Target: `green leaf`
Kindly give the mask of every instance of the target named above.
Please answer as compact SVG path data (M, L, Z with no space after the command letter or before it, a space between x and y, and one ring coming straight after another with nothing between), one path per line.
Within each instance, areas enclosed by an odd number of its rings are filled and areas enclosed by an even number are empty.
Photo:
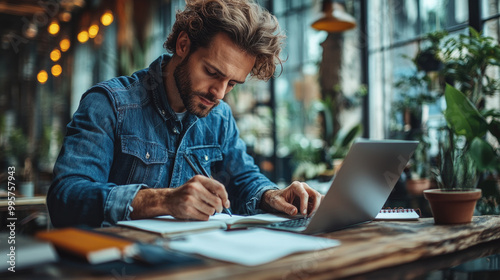
M499 142L500 142L500 122L496 120L492 120L489 125L488 128L488 129L492 135L496 137Z
M488 110L483 110L481 113L485 118L490 117L490 116L494 118L499 118L500 116L500 110L496 109L490 109Z
M480 171L495 171L498 166L499 160L497 155L492 146L488 142L481 138L476 137L472 141L468 152L470 156L474 161L476 165L476 169Z
M348 147L355 138L361 133L362 129L362 125L360 124L358 124L351 129L344 138L342 142L341 143L341 147Z
M469 27L469 30L471 37L478 38L480 37L480 33L475 29L473 27Z
M445 96L447 107L444 113L445 118L447 121L449 126L456 135L464 135L469 143L475 137L481 137L485 135L488 129L488 125L485 119L467 97L460 91L446 83Z

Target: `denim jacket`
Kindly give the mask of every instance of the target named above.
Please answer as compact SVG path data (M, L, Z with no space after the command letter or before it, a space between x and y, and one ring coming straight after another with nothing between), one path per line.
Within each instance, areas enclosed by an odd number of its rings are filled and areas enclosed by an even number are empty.
M68 126L62 149L54 167L54 179L48 193L47 204L53 224L57 227L77 225L100 226L112 225L121 220L128 220L132 210L131 203L138 191L143 188L175 188L181 186L195 174L184 158L185 154L198 158L206 170L217 180L225 185L231 204L232 212L242 214L253 214L262 211L258 208L263 191L278 188L263 175L246 152L246 146L239 136L239 132L229 106L223 101L202 119L188 113L181 122L168 104L161 68L171 57L163 54L147 68L136 72L131 77L118 77L98 84L88 90L82 97L79 107Z

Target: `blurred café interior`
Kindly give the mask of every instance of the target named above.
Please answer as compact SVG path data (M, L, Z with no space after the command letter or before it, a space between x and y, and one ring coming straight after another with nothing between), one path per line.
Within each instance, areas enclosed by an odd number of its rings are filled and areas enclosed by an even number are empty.
M470 34L472 28L498 46L500 35L500 0L356 0L334 1L308 0L258 0L257 2L275 15L287 37L283 57L286 61L275 77L266 83L253 78L232 90L224 99L232 108L242 138L264 174L283 187L293 180L305 180L323 192L355 138L417 140L421 143L410 164L405 170L388 202L388 206L419 208L424 215L430 215L420 189L407 189L412 178L428 178L429 183L422 188L436 187L432 170L436 169L445 119L442 113L446 105L443 95L445 82L450 77L442 74L444 62L437 61L432 52L441 49L448 39ZM175 19L175 12L185 6L184 0L0 0L0 168L1 188L5 190L9 167L15 167L19 195L30 197L43 197L51 183L53 167L61 146L66 127L77 107L82 94L94 84L121 75L128 75L147 66L166 50L162 47ZM481 75L485 84L479 110L500 109L500 78L498 56ZM477 207L481 214L499 214L498 169L490 169L481 179L494 178L494 185ZM491 134L484 136L498 156L498 140ZM26 224L40 227L40 215L27 217ZM456 75L455 86L467 84Z

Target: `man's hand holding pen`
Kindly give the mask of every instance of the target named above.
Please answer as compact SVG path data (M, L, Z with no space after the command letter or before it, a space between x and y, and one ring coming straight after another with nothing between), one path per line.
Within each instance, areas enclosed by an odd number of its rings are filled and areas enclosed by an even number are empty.
M170 210L170 215L180 219L208 220L208 218L216 212L218 213L222 212L224 207L229 208L230 204L226 190L223 184L215 180L202 175L196 175L179 188L172 189L168 203Z
M156 189L148 188L139 190L131 206L134 209L130 215L131 219L137 219L148 218L160 215L170 215L179 219L206 220L216 212L221 213L224 207L229 208L230 204L226 190L223 184L215 180L202 175L196 175L181 186L177 188L162 188Z
M208 220L210 216L216 213L220 213L224 211L230 215L232 215L229 210L230 204L226 190L223 184L213 179L203 167L197 158L193 154L194 162L189 155L183 156L196 175L181 186L177 188L164 188L154 189L148 188L139 190L131 206L134 209L130 215L131 219L137 219L148 218L161 215L170 215L179 219L202 220Z
M195 160L195 162L193 162L188 154L184 154L184 157L187 162L195 173L195 174L199 175L203 175L213 180L212 176L208 173L201 163L196 155L192 155ZM231 206L229 206L230 204L228 199L224 203L223 210L232 217L232 214L228 208ZM217 214L218 213L222 212L216 210ZM224 190L225 192L225 186L224 188L223 186ZM227 198L227 194L226 192L226 196ZM217 196L217 193L213 193L216 194Z

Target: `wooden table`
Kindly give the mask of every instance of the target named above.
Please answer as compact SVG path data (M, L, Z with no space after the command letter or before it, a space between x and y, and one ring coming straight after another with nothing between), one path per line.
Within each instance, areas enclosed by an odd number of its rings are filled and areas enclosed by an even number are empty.
M46 196L38 196L28 197L16 196L15 203L16 208L20 208L23 209L27 207L35 206L36 207L40 206L44 207L46 204ZM0 210L3 211L7 210L8 205L8 199L3 199L1 200L0 201Z
M17 231L25 232L21 225L23 220L31 215L35 216L35 214L41 216L43 215L45 218L45 225L46 229L50 229L51 224L46 205L46 196L36 196L30 197L16 196L14 208L13 213L16 215L14 216L9 215L9 200L6 198L0 199L0 227L4 230L8 222L7 218L11 218L13 217L17 218L16 223L18 226Z
M41 278L48 279L72 278L85 279L234 279L242 280L249 279L393 279L424 279L430 272L452 267L470 260L495 254L494 260L499 264L500 244L500 216L476 216L471 224L446 226L434 224L433 218L422 218L418 221L399 222L377 221L322 235L321 236L338 240L342 243L339 247L318 251L295 254L270 263L254 267L246 267L241 265L208 259L204 262L166 269L161 267L142 267L141 273L131 274L133 264L121 264L120 268L108 268L97 271L94 266L64 262L55 263L38 266L29 271L20 271L14 275L8 274L11 279ZM122 227L112 227L99 230L147 243L153 242L160 237L154 234ZM497 263L496 270L500 273Z
M422 218L418 221L401 222L375 221L320 236L340 240L342 245L335 248L312 252L297 254L280 259L271 263L255 267L249 267L212 260L203 265L186 269L147 274L140 277L148 279L293 279L335 279L353 277L357 279L373 279L377 275L386 279L410 279L429 271L449 267L476 258L500 253L500 216L476 216L472 223L463 225L435 225L433 218ZM125 228L116 227L104 230L130 238L149 242L157 238L156 235Z

